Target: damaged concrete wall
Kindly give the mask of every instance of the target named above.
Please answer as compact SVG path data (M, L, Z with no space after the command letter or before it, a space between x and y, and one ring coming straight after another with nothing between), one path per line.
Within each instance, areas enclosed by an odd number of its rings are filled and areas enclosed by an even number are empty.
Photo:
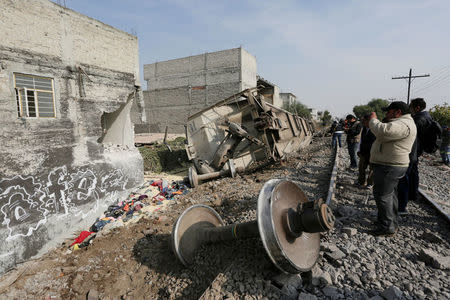
M256 58L241 48L225 50L150 64L144 66L144 78L148 84L148 90L143 92L148 126L139 127L140 132L164 132L165 126L169 126L169 133L184 133L184 127L188 116L207 107L212 104L250 87L255 87L257 69Z
M28 1L24 0L0 0L2 11L0 23L0 120L2 129L0 133L0 258L0 273L28 258L42 253L51 246L55 245L68 234L89 226L109 204L118 200L143 181L142 157L132 144L133 129L130 119L130 111L135 95L139 94L138 81L139 76L138 45L137 37L45 0ZM102 116L110 123L102 128ZM103 136L104 143L99 143Z

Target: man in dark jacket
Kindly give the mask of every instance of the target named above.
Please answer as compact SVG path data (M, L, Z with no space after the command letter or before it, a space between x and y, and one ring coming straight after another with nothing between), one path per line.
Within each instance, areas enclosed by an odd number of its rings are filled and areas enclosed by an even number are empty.
M418 197L419 178L418 163L418 159L423 153L423 145L425 141L425 137L427 129L430 125L433 119L427 111L424 111L426 107L426 103L423 98L416 98L411 100L410 106L411 114L413 118L417 128L416 157L413 157L411 164L408 170L408 174L409 192L407 200L411 200L415 201ZM399 209L399 212L404 212L403 211ZM406 203L405 208L406 210Z
M416 139L412 147L411 151L409 155L410 162L407 170L405 174L399 181L397 189L398 193L398 212L400 215L404 215L407 213L407 209L406 209L408 201L411 197L409 197L413 195L418 192L415 191L413 185L415 180L412 178L413 174L412 171L413 165L417 165L418 161L417 150L417 142L418 140L416 136Z
M370 187L373 183L373 172L369 162L370 160L370 153L371 147L376 138L374 134L370 131L369 126L369 122L370 114L366 114L362 120L363 126L361 134L361 138L360 149L358 153L359 159L358 169L359 173L358 178L358 184L361 186L365 186ZM368 176L366 181L366 170L368 166L369 168Z
M346 117L348 128L346 129L347 137L347 142L348 150L350 158L350 168L356 168L357 166L356 153L360 140L362 126L360 122L356 120L356 117L350 114Z

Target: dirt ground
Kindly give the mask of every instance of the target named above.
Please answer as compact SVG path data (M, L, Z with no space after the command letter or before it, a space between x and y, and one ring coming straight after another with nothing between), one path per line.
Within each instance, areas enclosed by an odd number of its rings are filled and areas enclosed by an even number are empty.
M158 142L158 143L162 143L164 138L165 133L145 133L141 134L136 134L134 139L136 144L148 144ZM168 134L167 136L167 140L172 140L178 137L183 137L186 135L182 134Z

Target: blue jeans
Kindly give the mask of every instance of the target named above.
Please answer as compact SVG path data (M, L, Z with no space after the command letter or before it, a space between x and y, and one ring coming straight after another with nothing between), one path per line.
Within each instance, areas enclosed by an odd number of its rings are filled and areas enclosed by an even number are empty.
M342 147L341 142L342 133L333 133L332 142L333 149L334 147L335 149L337 145L337 141L338 141L340 149Z
M440 151L441 156L443 163L447 164L447 166L450 162L450 146L441 146Z
M356 155L359 144L358 142L353 142L355 143L349 142L347 142L348 147L348 151L350 158L350 167L355 168L357 167L357 162Z

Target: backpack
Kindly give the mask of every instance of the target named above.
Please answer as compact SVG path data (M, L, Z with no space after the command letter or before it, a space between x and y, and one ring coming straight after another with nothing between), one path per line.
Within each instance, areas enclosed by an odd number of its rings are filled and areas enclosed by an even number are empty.
M423 139L424 139L422 145L423 151L424 151L431 154L435 152L438 148L437 142L438 138L440 138L442 134L442 129L438 122L434 121L436 120L431 120L425 131L425 133Z

